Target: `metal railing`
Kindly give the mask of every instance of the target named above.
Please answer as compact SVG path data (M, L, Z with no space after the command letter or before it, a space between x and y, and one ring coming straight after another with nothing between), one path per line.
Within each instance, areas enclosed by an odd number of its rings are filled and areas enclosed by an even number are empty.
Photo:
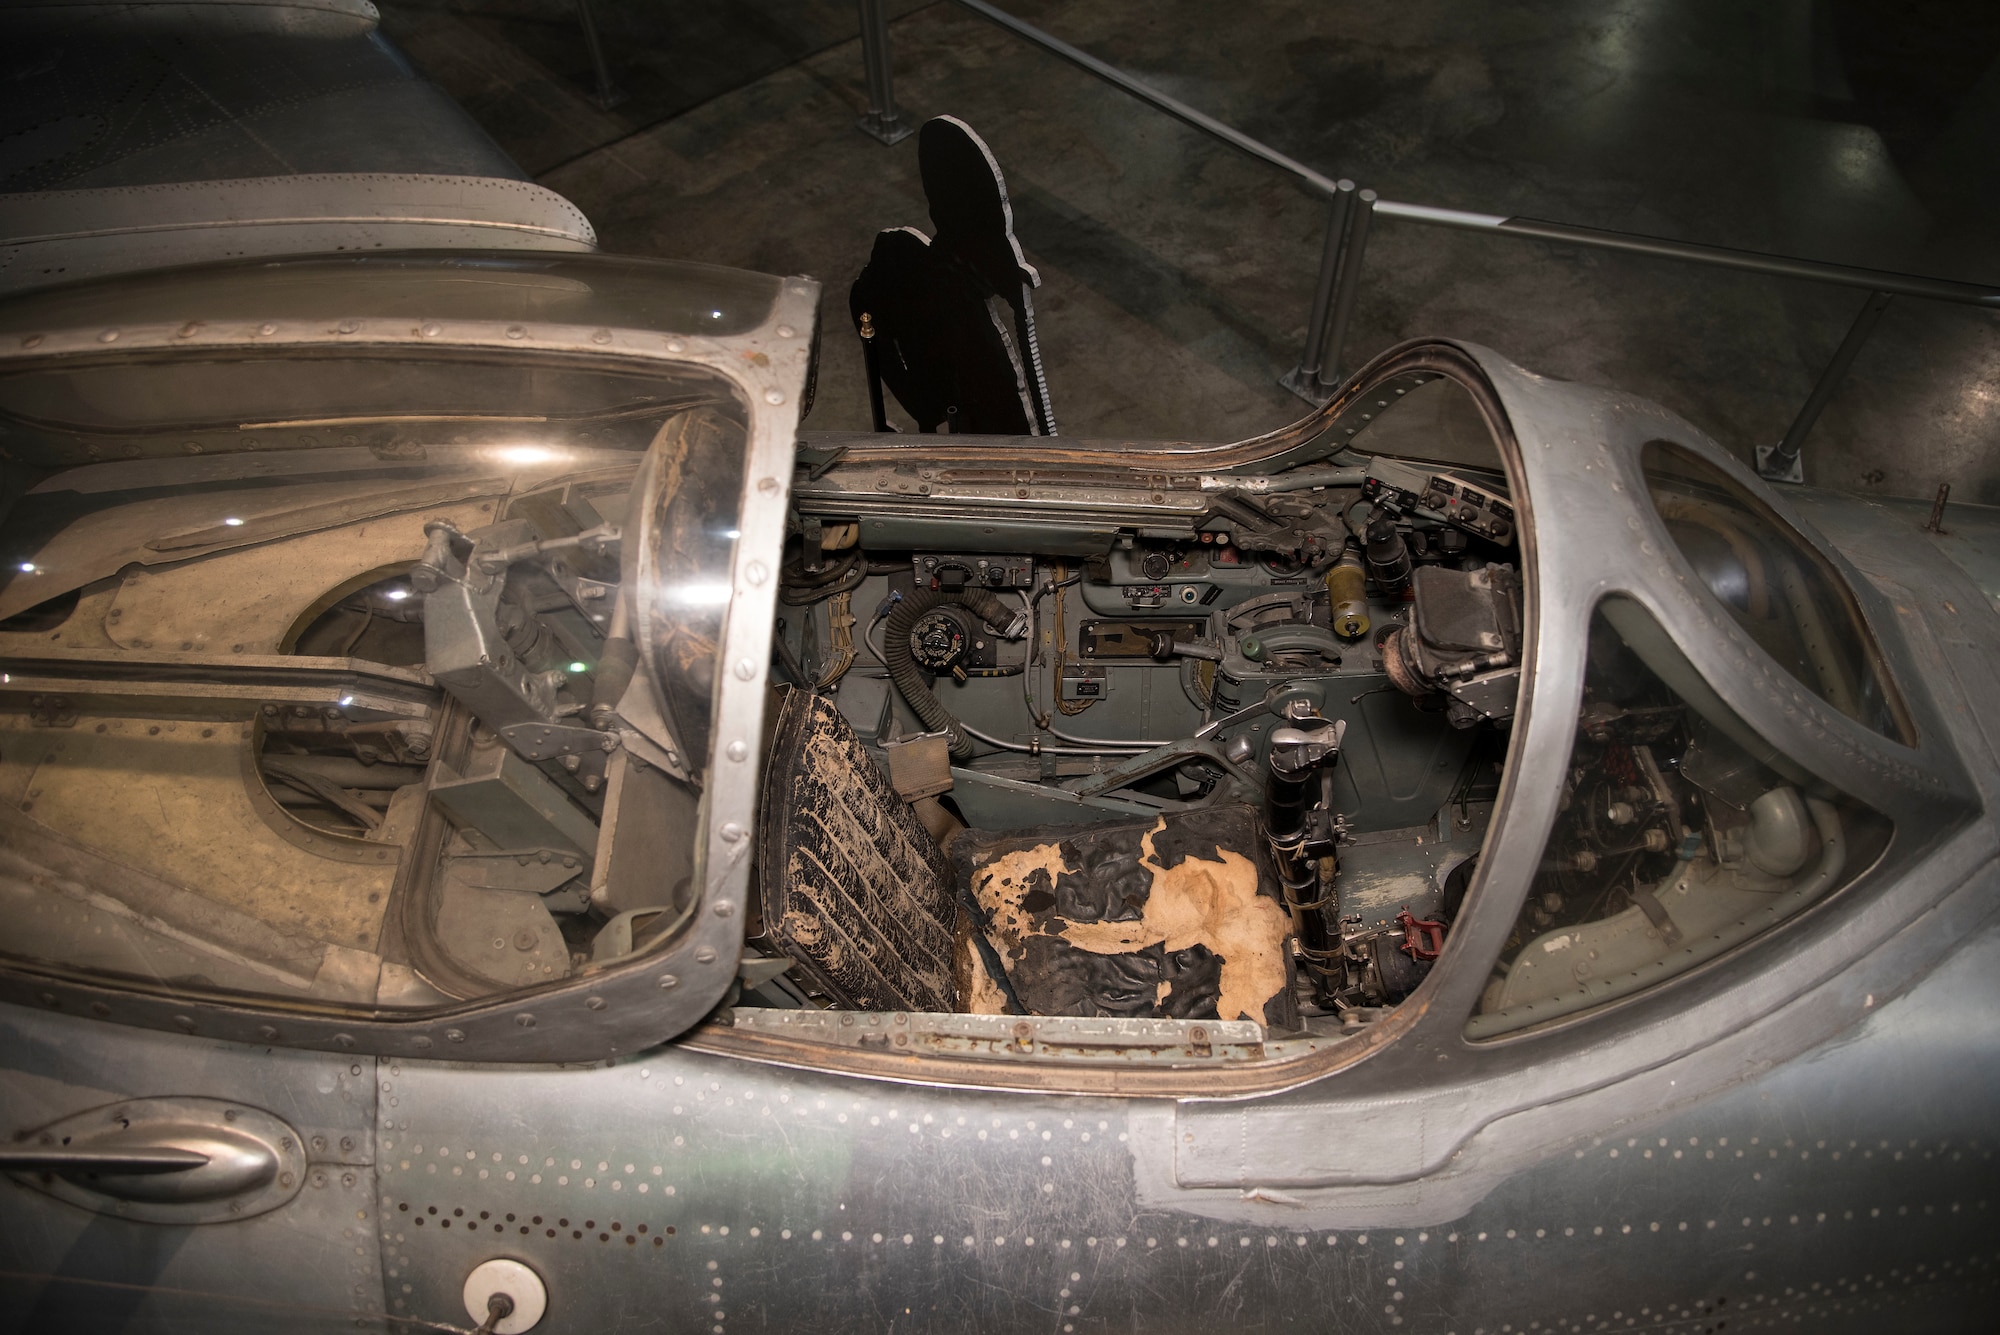
M1870 295L1786 433L1776 445L1756 447L1758 471L1770 480L1802 481L1800 455L1803 442L1894 295L2000 310L2000 288L1951 280L1546 221L1385 200L1348 180L1331 178L983 0L951 0L960 7L1057 56L1152 107L1256 159L1283 170L1328 200L1328 219L1305 341L1298 364L1278 382L1308 402L1325 403L1343 382L1342 358L1373 221L1377 218L1594 248L1862 289ZM870 122L895 127L897 139L909 133L894 102L887 28L879 0L859 0L871 106L861 127L890 143Z
M574 7L592 64L596 86L596 102L601 110L609 111L626 101L626 95L613 80L589 0L574 0Z
M898 143L912 133L896 105L893 90L893 73L888 38L884 0L858 0L859 17L869 104L867 112L857 120L858 128L887 145Z

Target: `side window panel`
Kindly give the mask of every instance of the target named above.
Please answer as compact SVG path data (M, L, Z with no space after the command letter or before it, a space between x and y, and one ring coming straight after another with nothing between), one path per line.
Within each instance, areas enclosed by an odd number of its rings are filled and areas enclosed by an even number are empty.
M749 419L728 383L697 367L606 367L547 356L499 360L443 351L435 355L108 360L0 375L0 410L27 452L57 471L0 518L0 903L14 927L0 943L0 962L92 971L158 994L251 996L356 1009L419 1009L561 982L668 943L698 897L699 797ZM643 504L663 517L670 544L636 560L659 650L664 721L619 619L628 581L620 537ZM633 498L648 448L660 458L653 492ZM298 420L252 424L291 401Z
M1882 734L1912 746L1916 739L1905 708L1893 690L1873 639L1847 586L1832 565L1763 502L1699 457L1662 441L1647 445L1641 461L1655 504L1673 541L1698 576L1739 626L1788 672L1839 711Z
M1584 697L1561 803L1531 891L1466 1032L1483 1039L1580 1012L1649 988L1750 940L1820 900L1870 865L1887 843L1890 822L1867 806L1805 773L1712 692L1652 616L1631 600L1613 598L1602 604L1592 620Z

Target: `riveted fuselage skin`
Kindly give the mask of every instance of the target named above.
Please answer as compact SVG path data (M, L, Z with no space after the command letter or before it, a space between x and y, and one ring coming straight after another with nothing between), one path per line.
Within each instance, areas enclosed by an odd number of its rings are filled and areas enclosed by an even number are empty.
M1977 1329L1995 1294L1994 1134L2000 1096L1991 1047L2000 939L1976 932L1904 996L1803 998L1800 1006L1864 1007L1864 1018L1817 1050L1766 1070L1750 1055L1721 1093L1677 1108L1674 1066L1590 1097L1578 1129L1536 1162L1512 1162L1505 1123L1483 1134L1435 1179L1327 1195L1275 1188L1216 1197L1176 1186L1173 1145L1188 1116L1172 1102L953 1090L803 1072L668 1048L606 1066L514 1069L263 1052L7 1008L6 1053L40 1069L8 1074L10 1122L168 1084L278 1108L323 1139L304 1192L283 1213L180 1231L90 1214L17 1185L6 1188L7 1330L165 1329L197 1319L204 1329L409 1329L365 1314L463 1324L463 1276L491 1256L523 1259L549 1283L551 1330L749 1329L790 1331L1331 1329L1349 1331L1639 1328ZM1333 1118L1297 1122L1299 1133L1338 1137L1349 1130Z

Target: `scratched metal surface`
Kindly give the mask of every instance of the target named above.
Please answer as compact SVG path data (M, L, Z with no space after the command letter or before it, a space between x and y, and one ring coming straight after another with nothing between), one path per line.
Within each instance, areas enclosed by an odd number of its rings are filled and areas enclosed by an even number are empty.
M1324 1228L1280 1191L1230 1220L1191 1192L1184 1208L1139 1187L1135 1139L1172 1136L1175 1122L1166 1105L943 1090L833 1078L666 1050L604 1068L539 1070L388 1063L383 1067L380 1213L391 1311L451 1320L464 1274L488 1256L518 1256L549 1280L552 1330L860 1331L1031 1330L1042 1332L1305 1329L1434 1332L1795 1329L1851 1331L1989 1330L2000 1266L2000 1189L1993 1152L2000 1137L2000 1073L1991 1018L2000 1004L2000 935L1989 933L1839 1041L1664 1121L1612 1100L1599 1131L1510 1178L1457 1218L1428 1219L1379 1203L1380 1224Z
M197 1093L260 1103L328 1142L326 1186L261 1219L187 1230L96 1217L11 1181L0 1186L0 1331L379 1329L369 1312L464 1325L458 1287L473 1264L499 1254L528 1260L550 1283L548 1330L897 1330L1176 1331L1214 1328L1448 1332L1761 1329L1989 1330L2000 1251L1995 1150L2000 1084L1992 1016L2000 1011L2000 934L1991 930L1836 1042L1664 1120L1628 1092L1592 1095L1596 1126L1460 1210L1422 1192L1358 1191L1338 1228L1323 1194L1184 1192L1146 1166L1172 1160L1172 1105L954 1091L790 1072L667 1048L607 1068L468 1068L383 1061L374 1090L349 1061L243 1049L9 1008L3 1019L7 1134L119 1097ZM1354 1129L1293 1118L1299 1134L1338 1137ZM1574 1107L1537 1113L1581 1126Z
M0 1005L0 1139L121 1099L197 1094L247 1103L274 1113L299 1133L309 1158L305 1182L289 1203L256 1218L190 1227L140 1223L82 1209L0 1174L0 1332L43 1335L73 1332L285 1332L380 1330L368 1315L382 1311L381 1251L374 1202L374 1062L163 1035L82 1019Z

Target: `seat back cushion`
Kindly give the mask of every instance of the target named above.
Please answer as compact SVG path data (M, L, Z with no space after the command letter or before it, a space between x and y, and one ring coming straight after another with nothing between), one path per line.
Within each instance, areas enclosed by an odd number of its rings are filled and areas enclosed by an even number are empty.
M955 966L960 1009L975 1013L1251 1020L1282 1029L1297 1026L1292 927L1261 823L1253 807L1231 805L1159 816L1151 821L1002 833L966 830L951 845L962 917Z

